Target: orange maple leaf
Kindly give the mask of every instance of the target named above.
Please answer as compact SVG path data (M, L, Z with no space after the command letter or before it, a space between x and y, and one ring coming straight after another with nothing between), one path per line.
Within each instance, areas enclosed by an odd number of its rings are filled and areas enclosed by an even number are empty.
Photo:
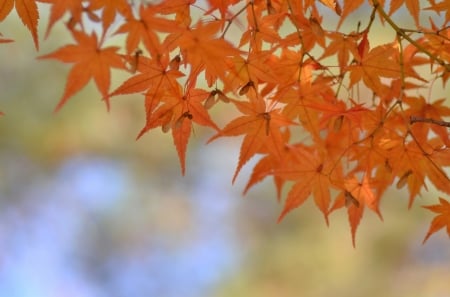
M124 18L130 18L132 14L130 5L129 5L128 1L124 0L90 0L88 10L97 10L102 9L102 19L104 34L105 34L107 30L114 21L117 14L121 14Z
M73 26L74 24L81 23L81 16L84 9L82 5L82 1L76 0L67 0L63 1L57 0L38 0L45 3L51 4L50 14L45 37L48 37L52 28L56 22L64 16L66 12L69 12L71 17L69 23Z
M400 67L394 58L397 54L397 51L395 47L387 44L379 46L369 50L369 46L367 39L363 39L358 49L360 57L356 57L357 63L347 67L350 72L350 86L352 86L359 81L362 80L365 84L368 87L376 93L381 95L389 89L386 85L382 83L381 78L394 78L398 76L400 72Z
M450 203L446 200L440 197L440 204L424 206L423 207L433 212L438 214L432 221L430 225L429 229L423 241L424 244L431 235L443 228L446 227L447 234L448 234L450 238Z
M292 187L287 196L284 207L278 219L279 223L284 217L284 216L292 210L302 205L312 193L316 204L322 212L325 218L327 225L328 223L328 212L330 200L330 181L328 176L323 173L323 164L319 158L312 153L305 149L296 150L295 154L297 158L297 161L294 169L282 169L276 172L277 175L283 177L296 180L296 182Z
M372 181L365 174L362 183L353 176L346 179L344 183L344 190L339 194L329 212L331 212L342 207L347 207L348 217L351 229L353 247L355 245L356 232L362 217L366 205L368 207L378 215L382 221L382 216L379 210L379 202L380 196L373 191L374 186Z
M52 53L38 57L40 59L56 59L65 63L75 63L68 75L67 81L64 93L55 110L56 112L65 104L69 98L79 91L93 78L106 103L108 109L109 107L108 93L110 85L110 68L126 68L122 59L116 52L119 48L117 47L107 47L102 49L98 42L96 34L87 35L86 33L72 30L72 34L78 44L68 45L64 46Z
M412 204L416 195L420 193L420 189L424 186L426 190L425 177L427 177L435 185L437 189L445 193L450 194L450 180L446 173L442 168L445 165L441 163L442 161L439 152L430 147L426 147L425 143L420 146L414 141L407 143L400 143L392 148L389 152L389 163L392 168L392 172L400 178L397 184L398 189L408 184L410 195L409 208Z
M348 16L349 15L361 6L365 1L363 0L352 0L348 1L344 1L342 12L340 15L340 19L338 24L338 28L341 26L344 21Z
M341 173L341 169L339 166L335 167L335 163L324 157L326 156L314 148L300 144L290 145L287 153L293 154L292 158L287 162L283 160L280 165L275 171L275 175L285 179L296 181L289 192L285 202L285 205L277 221L281 221L287 213L303 204L312 194L315 204L323 214L327 225L331 198L330 189L336 187L333 180L342 180Z
M244 115L233 120L229 123L218 133L209 140L208 143L219 137L228 136L234 136L245 135L241 147L239 161L232 180L234 182L244 164L253 157L257 153L269 152L280 159L283 153L284 143L280 128L295 124L280 113L280 109L266 110L266 103L261 99L252 98L254 99L250 102L231 100L236 106ZM248 96L254 96L249 93Z
M194 122L200 125L210 127L218 131L219 129L211 119L204 105L204 101L209 97L210 93L204 90L193 88L193 85L189 85L185 92L179 84L176 84L176 91L172 90L161 91L158 95L160 103L154 111L147 108L147 115L146 124L137 137L139 138L154 127L161 126L164 133L171 129L174 142L179 157L182 174L185 175L185 165L187 145L191 134L192 124ZM153 94L146 95L153 97Z
M289 152L290 147L286 144L284 148L285 153L282 154L281 159L278 158L278 156L272 154L268 154L261 158L258 162L254 167L251 174L243 193L245 195L251 187L260 182L268 176L273 175L274 182L276 186L277 192L277 200L280 201L282 188L286 180L283 178L274 174L276 170L281 166L279 165L286 162L290 163L292 162L293 154ZM282 132L283 143L288 143L290 136L289 130L287 130Z
M238 56L241 52L230 43L224 39L217 36L223 26L223 22L218 21L206 22L200 21L193 27L180 30L168 37L165 43L169 43L177 40L181 50L184 61L192 66L190 80L194 81L201 72L205 70L205 74L207 81L209 87L219 78L225 80L225 76L228 66L225 58Z
M133 70L139 72L127 80L109 95L108 96L113 96L127 94L146 92L147 101L147 113L151 112L158 105L162 98L160 95L168 90L172 92L178 92L177 86L178 86L177 78L181 78L184 74L176 69L172 69L170 66L173 60L179 59L178 55L170 61L168 55L162 55L157 58L152 59L144 56L138 52L133 55L124 57L129 60Z
M39 12L36 4L36 0L4 0L0 2L0 22L4 20L8 16L14 6L16 11L23 23L28 29L31 32L36 49L39 50L39 44L37 27L38 23L39 16Z
M406 7L409 11L415 22L418 27L419 25L420 1L419 0L391 0L390 3L390 7L389 14L391 15L397 10L404 4L406 4Z
M443 12L441 11L445 12L445 23L448 23L450 20L450 2L448 1L441 1L437 3L434 1L429 1L431 5L431 6L424 9L429 10L433 10L438 13Z
M439 99L433 102L429 102L422 96L417 97L405 97L402 101L409 105L409 108L405 110L405 114L406 118L415 117L429 118L436 120L444 120L444 117L450 116L450 108L445 105L445 99ZM411 130L414 135L421 143L425 143L428 139L431 133L432 132L439 136L447 145L450 141L448 133L447 128L442 126L423 123L419 123L421 124L416 124L411 127Z
M226 16L227 18L230 13L229 12L229 8L235 4L239 2L239 0L207 0L208 4L210 8L205 14L209 14L215 11L215 10L219 10L222 19L225 19Z
M159 16L159 10L158 6L146 5L141 4L139 10L139 19L134 18L132 15L122 24L116 32L116 34L126 34L126 48L128 55L138 48L140 42L142 42L145 47L154 57L166 51L165 49L161 48L160 40L157 32L170 32L176 28L177 24L173 21Z

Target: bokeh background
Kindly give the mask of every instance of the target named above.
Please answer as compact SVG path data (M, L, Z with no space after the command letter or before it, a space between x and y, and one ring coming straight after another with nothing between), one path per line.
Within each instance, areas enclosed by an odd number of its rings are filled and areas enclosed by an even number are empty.
M38 61L35 57L54 50L71 39L61 27L55 26L52 36L43 42L48 13L41 4L41 49L36 53L29 33L14 12L0 26L0 33L16 42L0 45L0 109L6 114L0 118L0 297L108 297L151 296L183 297L212 296L319 296L382 296L386 297L409 296L437 297L450 296L450 242L444 232L436 233L425 246L421 243L432 217L420 204L435 204L438 192L424 192L412 209L407 210L407 194L401 191L389 191L382 203L384 223L368 210L358 230L356 250L352 246L346 212L337 212L331 215L329 228L311 201L291 213L280 225L275 222L283 206L276 201L274 188L270 182L263 182L243 197L241 193L252 165L245 166L235 186L230 185L240 147L236 139L220 139L205 146L213 131L196 128L188 150L187 176L181 177L176 153L170 135L155 130L136 142L135 138L145 121L142 96L124 96L113 98L111 111L107 112L92 82L57 113L53 111L63 91L69 66L50 61ZM220 121L226 122L226 110L214 109ZM380 28L380 42L393 39ZM114 74L113 87L123 78Z

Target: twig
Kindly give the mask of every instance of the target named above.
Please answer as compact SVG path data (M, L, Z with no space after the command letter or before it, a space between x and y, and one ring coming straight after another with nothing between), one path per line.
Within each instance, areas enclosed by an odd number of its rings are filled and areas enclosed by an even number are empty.
M446 63L446 62L430 52L424 47L414 40L391 19L388 15L383 9L378 0L373 0L373 4L374 8L376 8L384 20L400 35L406 40L414 46L421 52L425 54L430 58L440 65L445 68L446 71L450 72L450 64Z
M441 126L450 128L450 122L445 121L437 120L430 118L424 118L415 116L411 116L410 119L410 124L413 124L419 122L425 123L429 123Z

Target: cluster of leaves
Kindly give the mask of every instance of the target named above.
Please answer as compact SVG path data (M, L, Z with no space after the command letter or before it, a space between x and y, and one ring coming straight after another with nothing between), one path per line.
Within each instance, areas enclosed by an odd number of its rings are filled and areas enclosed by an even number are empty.
M64 21L75 42L40 57L73 64L58 109L93 78L102 98L109 109L110 97L135 93L145 98L146 122L138 137L156 128L171 133L184 174L187 145L194 125L208 126L216 132L210 141L227 136L242 136L241 150L233 181L247 162L257 154L258 158L244 192L265 178L272 177L280 200L283 186L288 182L291 187L285 199L285 205L279 219L311 197L327 222L330 214L341 209L347 211L354 245L356 230L367 207L381 218L380 201L388 187L407 188L410 207L429 181L444 194L450 194L450 181L443 168L450 165L448 123L444 121L450 112L443 99L422 95L422 90L431 88L437 80L446 85L450 72L450 3L445 1L394 0L385 5L384 0L319 0L246 0L210 0L206 1L184 0L157 1L97 0L1 0L0 5L0 22L14 9L30 31L37 49L39 45L37 30L38 18L38 3L50 11L46 35L50 34L54 25ZM450 236L450 204L440 197L440 204L426 207L437 214L424 241L433 233L445 227ZM209 110L226 104L234 106L239 115L221 129L210 116ZM371 46L374 28L381 25L393 33L391 41L377 46ZM392 19L394 12L405 7L415 24L414 28L402 28ZM110 91L110 77L112 68L130 73L130 77L115 89ZM367 17L348 29L342 29L347 18L362 6L367 12ZM122 36L123 46L104 46L106 42ZM421 22L423 12L431 16L426 22ZM419 68L428 70L428 77L418 73ZM324 18L335 18L335 23L324 22Z

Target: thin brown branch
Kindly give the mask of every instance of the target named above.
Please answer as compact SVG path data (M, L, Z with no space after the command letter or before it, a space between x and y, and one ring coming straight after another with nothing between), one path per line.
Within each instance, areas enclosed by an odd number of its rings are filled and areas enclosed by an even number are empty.
M429 123L441 126L450 128L450 122L440 120L436 120L431 118L424 118L415 116L411 116L410 119L410 124L413 124L419 122L425 123Z
M445 68L445 70L450 72L450 64L446 63L446 62L430 52L424 47L413 39L391 19L380 4L378 0L373 0L373 4L374 8L376 8L384 20L400 35L406 40L417 48L418 50L426 55L434 61L439 64Z

